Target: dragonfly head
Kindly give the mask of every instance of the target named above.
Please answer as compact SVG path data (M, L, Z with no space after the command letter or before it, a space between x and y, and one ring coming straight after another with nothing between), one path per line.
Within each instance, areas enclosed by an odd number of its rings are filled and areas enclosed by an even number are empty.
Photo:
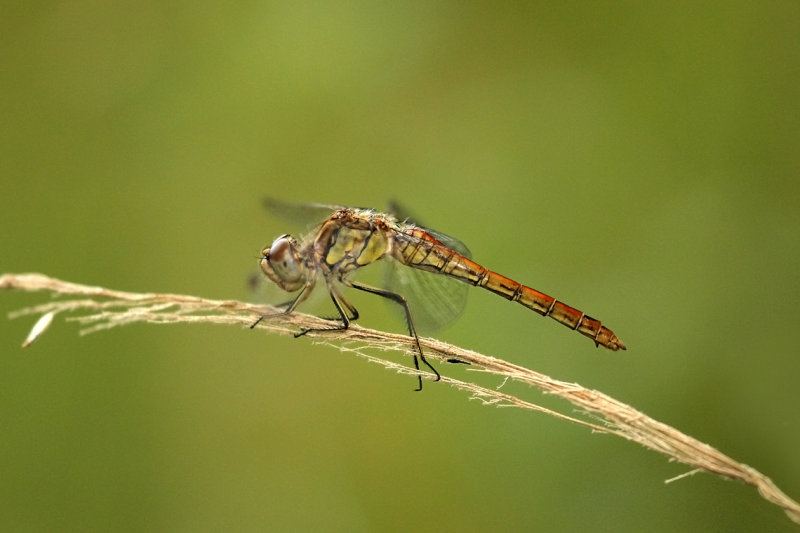
M260 267L266 276L284 290L291 292L298 290L305 285L307 278L306 267L299 253L297 241L289 235L283 235L275 240L270 247L262 250L262 257L260 261Z

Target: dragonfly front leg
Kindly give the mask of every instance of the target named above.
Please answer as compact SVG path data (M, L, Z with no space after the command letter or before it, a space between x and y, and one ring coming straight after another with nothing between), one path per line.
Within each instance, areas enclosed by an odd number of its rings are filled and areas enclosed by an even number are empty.
M299 304L306 300L313 290L314 285L313 280L304 286L298 296L291 301L280 305L280 307L287 305L286 309L279 313L263 314L250 326L250 329L254 329L261 321L267 318L289 314L293 312Z
M434 381L439 381L441 377L437 370L427 361L422 350L418 334L416 332L409 306L405 298L400 294L362 284L357 282L342 278L340 281L347 286L366 292L384 297L401 305L405 313L409 334L414 340L417 353L414 356L414 360L415 370L420 371L419 360L421 360L436 376ZM422 391L422 382L421 375L418 373L418 387L416 391Z

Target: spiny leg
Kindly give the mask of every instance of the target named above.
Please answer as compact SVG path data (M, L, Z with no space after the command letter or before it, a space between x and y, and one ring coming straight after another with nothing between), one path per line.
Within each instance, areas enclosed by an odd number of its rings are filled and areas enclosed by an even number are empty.
M393 301L399 304L403 307L405 313L410 337L414 339L419 358L436 376L435 381L439 381L441 377L437 370L427 361L422 350L419 338L416 332L413 322L411 313L405 298L400 294L366 285L353 281L345 279L339 279L343 284L362 291L378 295ZM422 382L421 375L418 373L418 387L416 391L422 391ZM415 370L420 370L417 354L414 354L414 360Z
M328 289L333 299L335 294L334 303L341 316L337 317L320 317L326 320L337 320L341 319L342 310L338 308L340 305L344 307L349 314L348 318L351 323L359 319L359 311L348 301L344 297L336 288L335 286L331 284ZM319 329L323 330L325 329L321 328Z
M349 328L351 321L356 320L359 316L357 309L345 299L333 285L329 283L328 286L330 295L335 307L339 314L342 324L339 326L324 328L313 328L305 329L294 335L296 339L311 332L317 332L345 330ZM352 316L348 316L343 308L346 308Z

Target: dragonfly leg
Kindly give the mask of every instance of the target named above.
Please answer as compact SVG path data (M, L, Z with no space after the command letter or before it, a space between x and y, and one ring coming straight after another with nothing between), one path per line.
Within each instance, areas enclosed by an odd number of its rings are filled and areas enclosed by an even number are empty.
M344 307L348 312L347 319L351 322L358 320L359 316L358 310L344 298L342 294L337 290L335 286L330 285L329 290L333 299L335 293L336 298L334 300L335 305L340 314L338 317L320 317L326 320L343 320L343 314L340 306Z
M414 339L417 351L414 357L414 361L415 369L419 371L419 360L421 360L436 376L434 381L439 381L441 377L437 370L427 361L422 350L419 338L414 327L412 316L406 299L400 294L366 285L346 279L339 280L347 286L386 298L399 304L403 307L405 313L410 337ZM421 375L418 374L418 387L416 391L422 391L422 382Z
M250 326L250 329L255 328L263 319L277 316L289 314L294 311L299 304L308 298L312 291L314 285L313 282L304 286L298 296L289 302L281 304L277 307L287 306L281 313L261 314L256 321Z
M346 300L332 284L329 284L329 293L336 309L339 314L339 319L343 322L340 326L325 328L311 328L302 330L294 335L295 339L311 332L345 330L349 328L352 321L358 319L359 314L356 308ZM348 314L345 309L350 313Z

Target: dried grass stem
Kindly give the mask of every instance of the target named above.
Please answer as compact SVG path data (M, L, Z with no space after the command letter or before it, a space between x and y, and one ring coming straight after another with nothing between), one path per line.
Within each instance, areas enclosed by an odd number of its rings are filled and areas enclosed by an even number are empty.
M699 471L705 471L754 486L763 498L781 507L794 522L800 523L800 505L777 488L771 480L751 467L736 461L713 448L603 393L583 387L576 383L563 382L524 367L432 339L421 339L426 356L444 360L455 359L469 363L471 368L530 385L546 393L560 397L577 407L583 419L557 412L495 389L443 376L443 382L469 393L486 404L515 407L542 412L590 428L594 431L616 435L660 453L694 469L669 481L673 481ZM67 295L74 298L49 302L10 313L11 318L27 315L43 315L26 341L27 346L46 330L55 315L62 313L76 313L67 319L83 324L82 334L136 322L163 323L192 322L250 326L259 314L275 312L275 316L261 322L258 328L284 334L293 334L301 330L330 327L329 321L301 313L281 314L278 309L232 300L212 300L187 295L125 292L67 282L39 274L5 274L0 277L0 289L51 292L54 296ZM413 343L409 337L355 326L349 329L313 334L328 344L401 373L415 374L412 368L385 359L379 354L391 350L413 355Z

